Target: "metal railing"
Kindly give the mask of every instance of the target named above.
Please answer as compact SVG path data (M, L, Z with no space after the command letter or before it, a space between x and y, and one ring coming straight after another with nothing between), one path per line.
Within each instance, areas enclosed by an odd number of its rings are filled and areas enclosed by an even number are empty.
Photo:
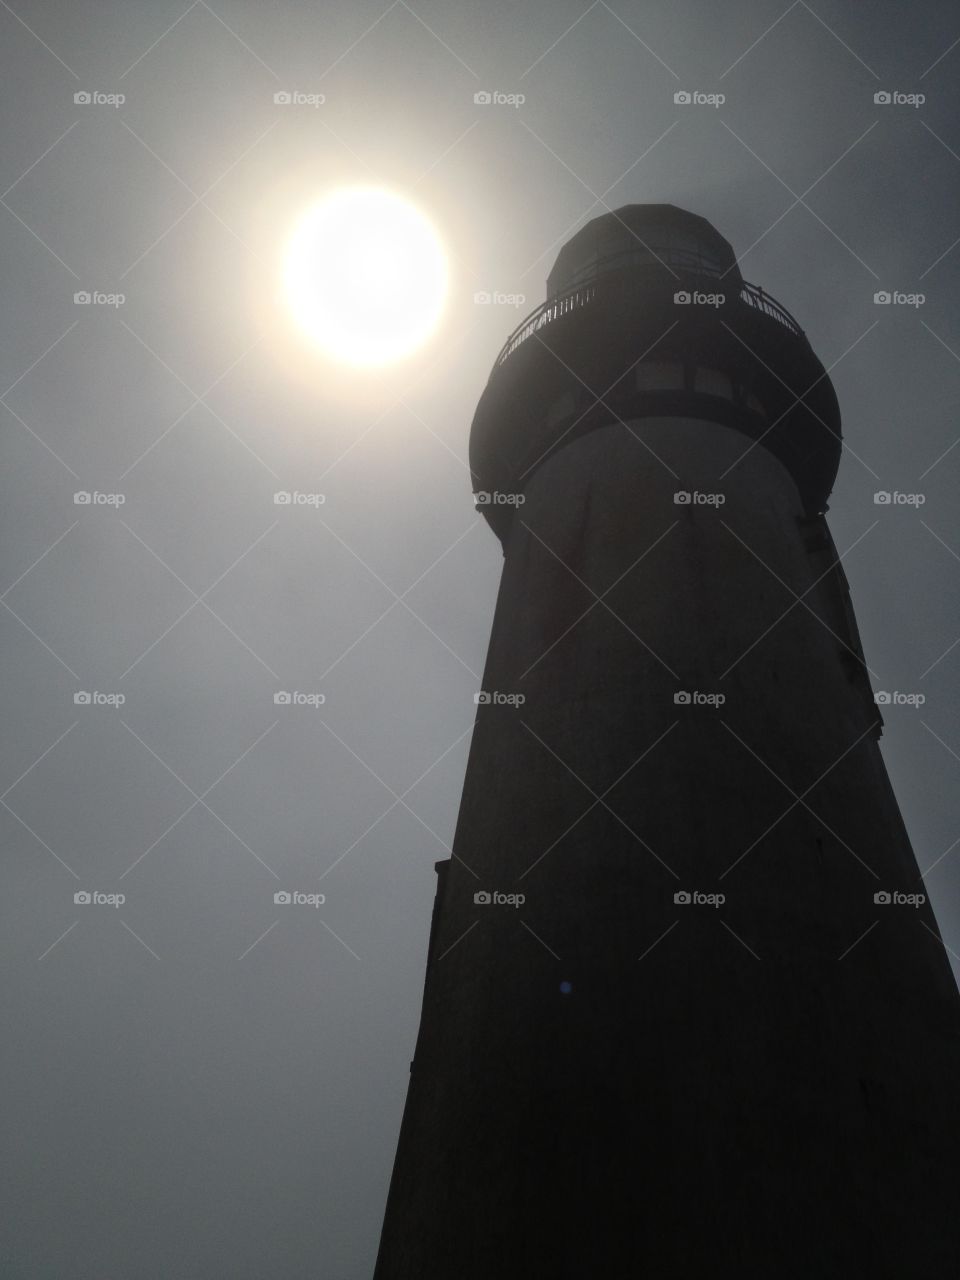
M598 296L605 281L609 283L613 277L622 278L618 272L606 272L601 276L595 277L547 300L525 318L506 340L496 359L494 367L498 367L524 342L539 330L562 316L588 305ZM777 321L796 336L805 337L803 331L792 315L778 302L758 286L742 281L739 296L744 303ZM701 276L704 284L714 285L723 277L713 272L704 272ZM691 280L687 279L676 283L691 284Z
M804 332L793 316L779 303L758 286L743 282L740 296L747 304L777 320L793 333L798 336L805 337Z
M594 282L576 288L546 301L521 323L508 338L497 358L496 365L500 364L523 342L538 330L561 316L585 306L597 295L599 284Z

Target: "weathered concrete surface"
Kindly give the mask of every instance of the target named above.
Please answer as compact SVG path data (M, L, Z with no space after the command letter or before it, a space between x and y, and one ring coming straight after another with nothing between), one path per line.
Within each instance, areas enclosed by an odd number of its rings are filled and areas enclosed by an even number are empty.
M510 533L483 688L526 700L479 707L454 849L438 904L420 1031L375 1280L622 1277L922 1277L955 1274L960 1256L957 1082L960 1078L960 1001L929 907L874 903L875 892L924 892L880 754L873 708L829 542L818 547L789 474L768 451L718 423L673 417L610 424L564 446L536 469ZM474 903L477 890L525 894L522 907ZM674 503L676 490L725 495L723 506ZM726 895L722 906L675 903L678 890ZM677 691L724 695L724 705L677 705Z

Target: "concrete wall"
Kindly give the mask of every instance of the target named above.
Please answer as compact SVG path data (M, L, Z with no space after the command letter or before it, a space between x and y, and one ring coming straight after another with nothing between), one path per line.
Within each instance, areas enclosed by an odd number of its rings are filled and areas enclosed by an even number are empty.
M779 461L734 430L696 419L654 418L597 429L556 452L533 474L509 537L483 689L526 699L479 707L453 855L438 907L415 1060L376 1279L628 1276L900 1277L954 1273L960 1247L950 1195L957 1183L960 1001L928 906L875 904L875 892L924 892L876 742L877 718L845 624L842 578L831 571L803 598L831 558L805 544L797 489ZM474 903L476 891L524 894L523 906ZM723 505L674 502L678 490L723 495ZM676 704L677 691L724 696L723 705ZM723 905L674 902L678 891L725 895Z

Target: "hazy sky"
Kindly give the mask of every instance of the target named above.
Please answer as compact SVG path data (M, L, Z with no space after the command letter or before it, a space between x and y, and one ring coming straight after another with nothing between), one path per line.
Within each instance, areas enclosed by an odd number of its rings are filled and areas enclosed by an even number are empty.
M590 216L629 202L673 202L708 217L741 255L743 275L776 295L802 323L837 387L847 444L828 519L847 572L875 688L926 698L886 708L883 751L947 945L960 968L960 788L958 430L960 367L957 84L960 27L946 5L704 0L454 4L441 0L286 3L0 0L0 248L6 268L0 312L2 465L2 904L5 1277L362 1280L371 1274L417 1026L435 873L452 837L501 562L499 544L473 510L465 458L472 411L503 338L538 303L559 244ZM455 271L443 332L421 356L389 374L340 376L297 342L277 301L278 254L299 212L333 185L361 181L388 185L416 199L443 232ZM326 894L323 906L273 904L278 890ZM276 490L325 495L323 505L274 505ZM722 106L675 104L676 91L724 94ZM274 705L278 691L324 694L323 705ZM324 94L322 106L274 104L274 93ZM476 305L476 291L526 295L523 304ZM73 903L78 891L126 895L122 905ZM526 97L520 105L473 102L480 91ZM880 489L925 500L876 506ZM876 305L881 289L924 299ZM74 704L78 691L126 699ZM76 491L125 499L74 503ZM878 91L926 100L874 102Z

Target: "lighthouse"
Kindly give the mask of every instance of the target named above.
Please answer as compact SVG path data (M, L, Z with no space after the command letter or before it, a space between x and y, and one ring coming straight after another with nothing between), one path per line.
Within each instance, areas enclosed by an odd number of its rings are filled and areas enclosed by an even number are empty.
M548 279L546 300L504 343L476 408L469 448L478 508L503 547L503 568L451 859L439 864L421 1019L375 1274L376 1280L626 1280L636 1277L893 1278L955 1274L960 1257L960 1113L960 999L879 749L882 728L839 551L824 516L843 447L836 391L800 325L778 300L742 278L732 246L703 218L670 205L632 205L590 220L563 246Z

